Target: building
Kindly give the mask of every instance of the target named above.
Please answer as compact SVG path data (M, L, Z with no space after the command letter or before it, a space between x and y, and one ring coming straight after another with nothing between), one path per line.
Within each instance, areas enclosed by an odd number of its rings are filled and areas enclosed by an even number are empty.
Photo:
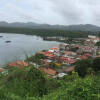
M28 67L29 64L27 62L23 61L16 61L18 62L13 62L7 65L10 67L16 67L21 68Z
M88 35L88 38L93 39L97 37L93 35Z
M5 70L2 68L0 68L0 72L3 72Z
M48 75L48 76L52 77L57 75L57 71L53 69L49 68L44 68L46 67L39 69Z

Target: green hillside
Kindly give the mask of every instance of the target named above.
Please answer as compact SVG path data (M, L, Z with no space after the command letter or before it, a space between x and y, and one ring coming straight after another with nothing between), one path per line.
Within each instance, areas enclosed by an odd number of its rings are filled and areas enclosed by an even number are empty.
M98 71L98 75L96 72L96 75L89 75L84 78L82 78L79 76L78 76L77 72L73 72L72 74L67 76L62 79L52 79L48 78L45 74L40 71L36 69L32 66L28 66L30 67L22 69L13 68L9 68L8 73L9 74L0 74L0 100L99 100L100 98L100 76Z
M14 33L12 34L16 33L21 34L31 35L35 35L43 37L50 36L50 37L55 36L57 37L58 36L74 38L80 38L80 37L84 38L88 37L89 34L94 34L94 32L88 32L90 31L85 32L87 31L76 31L78 30L74 31L63 30L49 29L35 29L25 28L21 28L7 27L0 27L0 33ZM99 33L97 32L95 32L95 33Z

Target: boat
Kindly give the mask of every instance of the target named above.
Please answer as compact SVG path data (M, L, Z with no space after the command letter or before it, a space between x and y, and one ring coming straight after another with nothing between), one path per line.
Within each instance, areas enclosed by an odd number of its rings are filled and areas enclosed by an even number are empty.
M5 41L6 43L10 43L12 41Z
M0 36L1 39L3 36Z

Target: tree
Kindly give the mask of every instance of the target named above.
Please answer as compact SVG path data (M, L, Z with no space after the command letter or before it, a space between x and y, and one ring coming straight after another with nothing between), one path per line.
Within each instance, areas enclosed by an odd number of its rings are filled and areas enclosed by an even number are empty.
M100 58L98 57L99 58L95 58L93 61L93 67L94 71L97 71L95 72L100 71Z
M56 64L53 62L52 62L49 64L51 68L57 68Z
M91 67L92 69L92 64L91 60L87 59L89 60L80 60L75 63L75 71L78 72L79 76L84 77L89 73L90 72L88 72Z
M100 46L100 42L98 42L97 41L96 46Z
M33 62L41 65L42 64L41 59L45 59L46 57L42 54L37 54L28 58L27 59L26 61L31 62Z
M12 74L10 71L8 74L8 76L4 85L4 89L9 90L9 93L13 93L19 96L25 97L26 96L31 96L29 97L34 96L42 96L47 93L47 89L45 83L46 85L46 80L42 73L37 69L36 70L33 66L29 66L28 68L23 69L19 69L13 70Z

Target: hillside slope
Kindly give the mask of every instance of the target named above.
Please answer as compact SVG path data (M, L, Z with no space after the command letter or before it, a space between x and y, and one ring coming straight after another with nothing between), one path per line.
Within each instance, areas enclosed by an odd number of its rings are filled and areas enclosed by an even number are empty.
M67 25L69 26L63 25L56 25L42 24L38 24L33 22L29 22L25 23L19 22L10 23L6 22L0 22L0 27L11 27L18 28L16 27L25 28L38 29L53 29L66 30L73 31L74 30L87 31L93 31L91 32L96 31L100 31L100 27L96 26L97 25L86 24L82 25L84 24L76 25Z

